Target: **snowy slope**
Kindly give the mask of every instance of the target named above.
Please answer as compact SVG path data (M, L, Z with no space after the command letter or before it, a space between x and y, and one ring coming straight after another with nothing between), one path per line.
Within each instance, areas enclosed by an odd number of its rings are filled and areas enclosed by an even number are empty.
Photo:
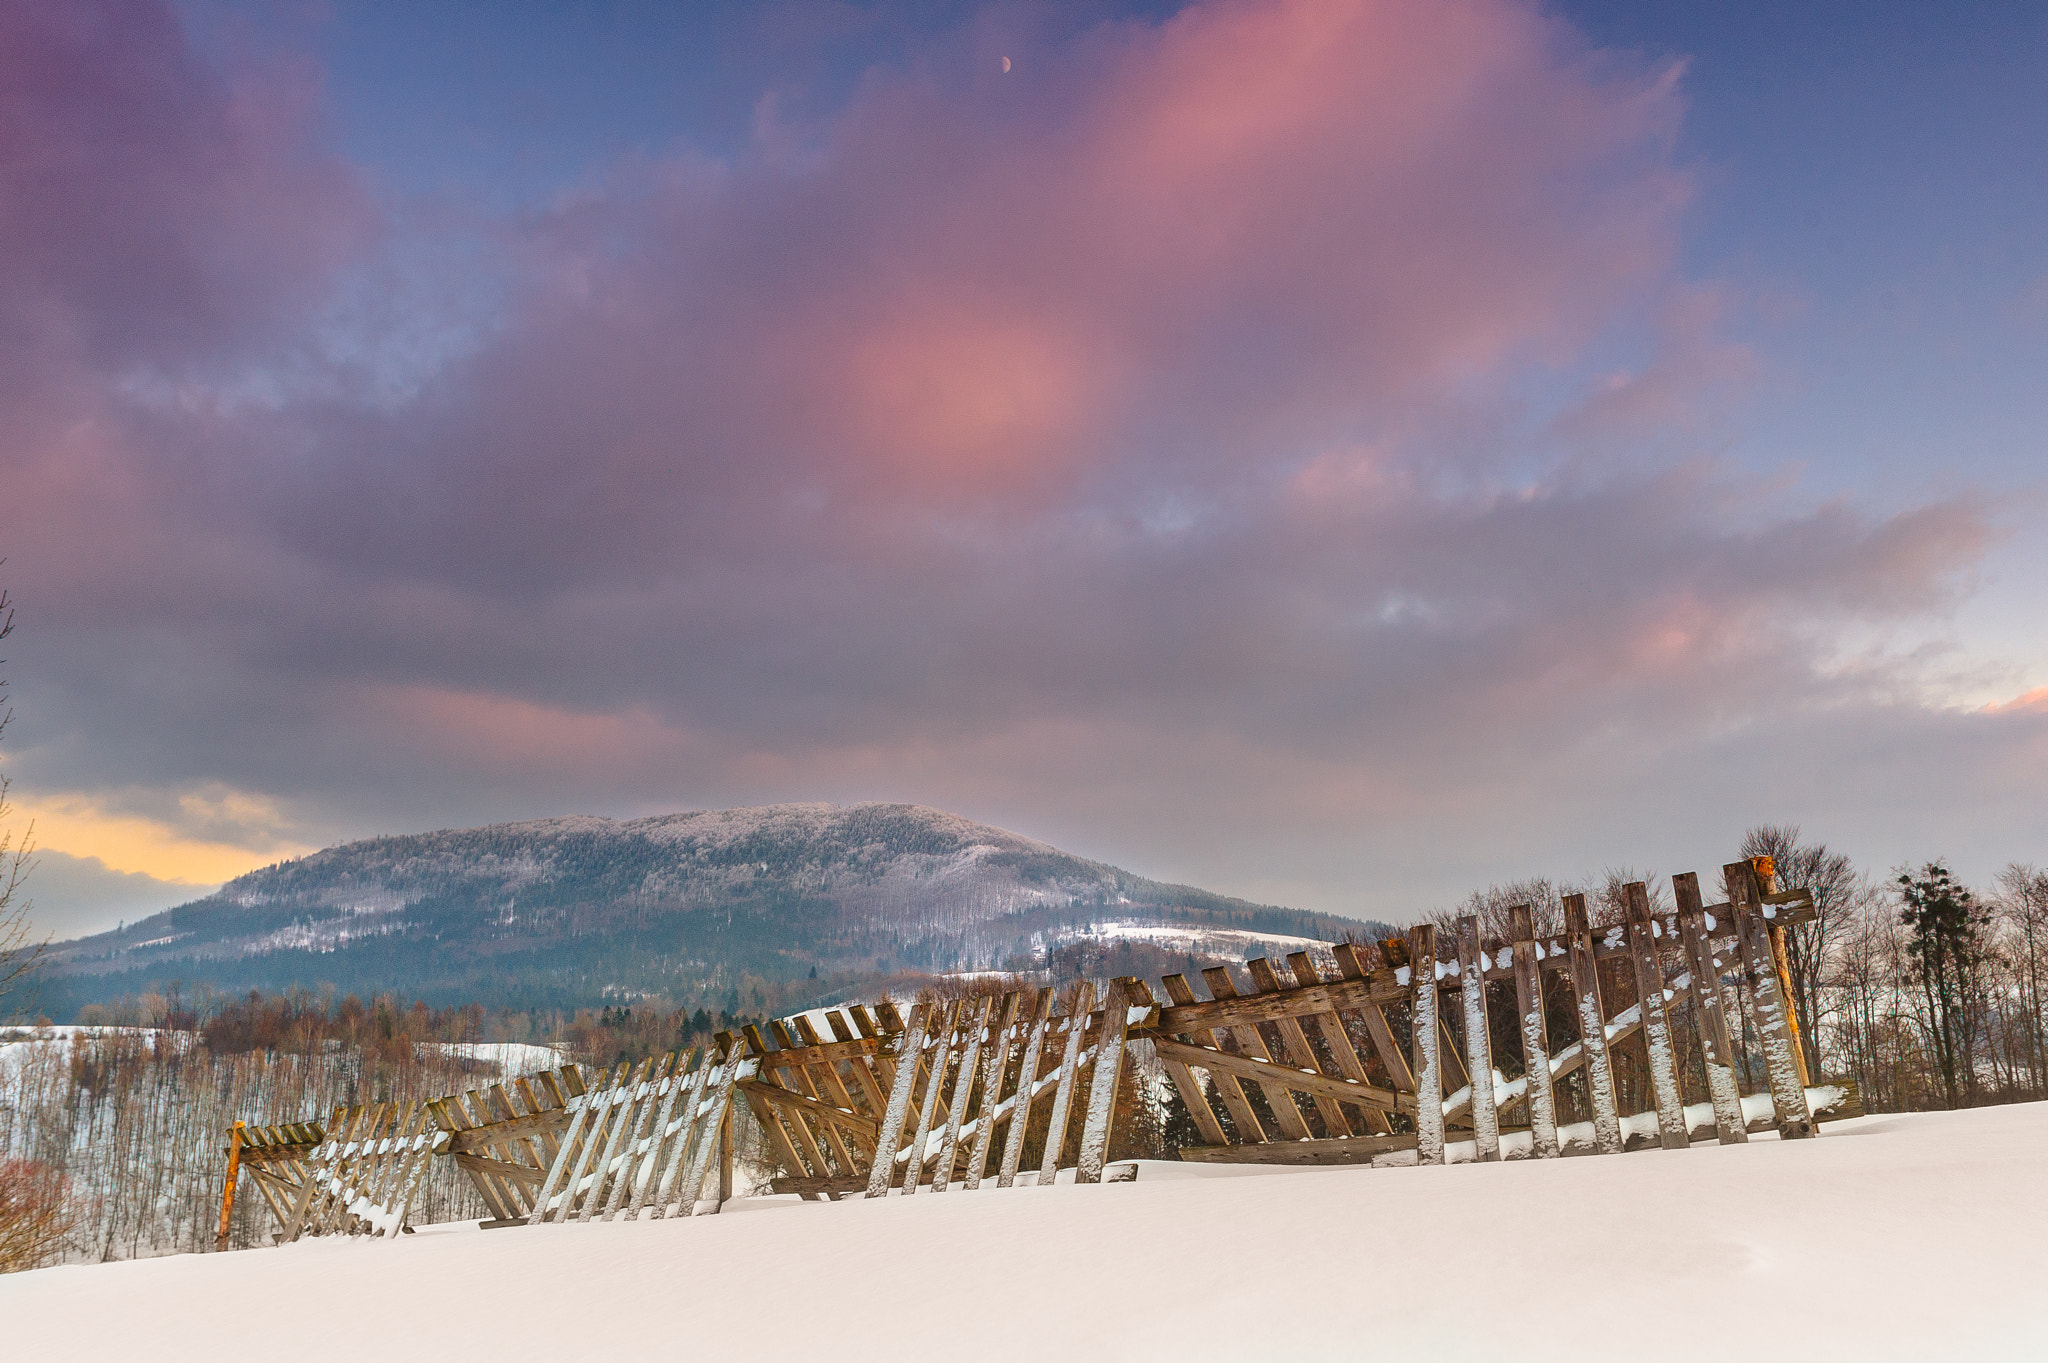
M1005 1359L1088 1358L1490 1359L1998 1359L2048 1356L2038 1231L2048 1220L2048 1104L1957 1113L1874 1117L1831 1125L1817 1141L1483 1166L1275 1171L1146 1164L1137 1183L812 1204L782 1199L742 1200L718 1218L492 1231L434 1227L396 1242L328 1240L279 1249L57 1269L0 1278L9 1357L90 1360L248 1357L353 1360L398 1348L411 1357L462 1357L487 1344L494 1358Z

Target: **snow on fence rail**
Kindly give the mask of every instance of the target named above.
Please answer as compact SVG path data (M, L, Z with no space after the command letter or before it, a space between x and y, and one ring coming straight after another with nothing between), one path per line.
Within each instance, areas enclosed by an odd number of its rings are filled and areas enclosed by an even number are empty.
M1470 1145L1473 1158L1553 1157L1573 1149L1607 1154L1650 1142L1672 1150L1711 1135L1733 1144L1762 1128L1792 1139L1812 1135L1818 1115L1845 1115L1854 1103L1853 1085L1807 1086L1783 963L1782 928L1813 916L1805 892L1770 893L1756 866L1743 861L1723 868L1729 901L1706 907L1693 874L1674 877L1677 913L1653 915L1642 883L1624 886L1625 922L1595 931L1581 895L1565 897L1565 933L1538 938L1528 906L1512 909L1509 939L1482 942L1476 917L1465 917L1447 943L1427 923L1381 945L1382 964L1370 970L1354 946L1335 947L1336 978L1326 975L1308 952L1247 963L1256 991L1241 996L1222 967L1203 971L1211 997L1200 1001L1184 977L1166 976L1167 1002L1132 1035L1150 1040L1205 1141L1179 1151L1183 1160L1341 1164L1363 1160L1445 1163L1448 1144ZM1510 1080L1499 1068L1488 995L1494 985L1513 992L1521 1074ZM1674 1025L1682 1005L1695 1030L1708 1102L1684 1104ZM1621 1112L1616 1081L1617 1050L1634 1038L1649 1104L1640 1113ZM1743 1095L1730 1019L1746 1020L1757 1038L1766 1092ZM1577 1036L1560 1047L1549 1037L1546 976L1568 993ZM1559 1081L1582 1070L1584 1122L1559 1124ZM1610 1011L1609 992L1626 995L1628 1006Z
M1042 1187L1070 1166L1083 1184L1103 1179L1129 1044L1149 1044L1202 1139L1179 1150L1182 1160L1308 1164L1454 1162L1745 1141L1756 1130L1808 1137L1821 1117L1854 1115L1854 1085L1809 1083L1786 971L1782 929L1814 916L1805 891L1778 893L1767 858L1723 867L1726 902L1704 905L1694 874L1674 876L1675 913L1654 914L1644 884L1623 886L1624 921L1596 930L1581 895L1564 897L1564 932L1538 937L1529 905L1510 909L1508 938L1484 941L1472 916L1443 942L1427 923L1380 944L1377 964L1351 943L1334 946L1327 970L1310 950L1246 962L1253 992L1242 993L1224 966L1202 970L1206 999L1180 974L1163 978L1164 1001L1134 976L1111 980L1097 1008L1092 981L1079 982L1062 1010L1051 986L915 1004L905 1018L890 1001L823 1011L829 1041L808 1014L716 1036L713 1046L620 1065L588 1086L577 1065L429 1102L337 1109L331 1123L236 1129L222 1222L240 1158L280 1225L279 1240L338 1231L396 1234L431 1155L451 1156L470 1176L499 1226L714 1212L732 1193L732 1101L743 1096L784 1172L770 1186L812 1200L1014 1185L1029 1174ZM1512 1027L1497 1051L1493 1005L1512 996ZM1569 1040L1550 1036L1552 1014L1569 1019ZM1567 1079L1581 1120L1567 1120ZM1706 1101L1685 1103L1686 1079Z
M535 1194L560 1152L562 1131L570 1119L569 1109L586 1091L579 1067L570 1065L513 1080L509 1088L502 1083L430 1101L428 1107L440 1129L448 1134L434 1152L450 1157L468 1176L493 1218L482 1223L487 1228L526 1223L534 1210Z

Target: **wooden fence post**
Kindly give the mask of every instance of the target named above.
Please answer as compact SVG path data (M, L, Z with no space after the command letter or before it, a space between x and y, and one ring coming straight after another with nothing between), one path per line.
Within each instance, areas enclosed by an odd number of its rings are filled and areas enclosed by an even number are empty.
M1479 933L1478 918L1472 914L1458 919L1456 948L1471 1094L1471 1115L1474 1131L1476 1160L1497 1163L1501 1156L1485 984L1486 957Z
M1121 1078L1130 1005L1127 980L1113 979L1105 995L1102 1026L1096 1042L1096 1056L1090 1083L1089 1102L1077 1157L1076 1184L1100 1183L1113 1124L1116 1092Z
M1529 904L1511 907L1512 956L1525 1066L1527 1103L1534 1153L1538 1158L1555 1158L1561 1154L1555 1119L1555 1099L1550 1064L1546 1012L1538 953L1541 949L1534 939L1533 914Z
M935 1005L921 1003L913 1005L898 1056L887 1108L884 1114L871 1164L869 1181L865 1196L871 1198L886 1196L893 1179L896 1153L912 1098L928 1014Z
M1657 940L1659 929L1651 914L1645 883L1635 881L1624 886L1628 944L1637 985L1638 1001L1661 1144L1665 1150L1687 1149L1690 1143L1674 1058L1662 964Z
M1766 928L1773 963L1780 985L1787 1025L1792 1040L1793 1056L1802 1087L1812 1084L1802 1038L1801 1023L1798 1013L1796 992L1793 987L1784 938L1784 927L1774 920L1766 919ZM1774 859L1768 856L1750 859L1757 876L1759 894L1775 894L1779 888Z
M1673 876L1674 897L1678 907L1678 926L1690 978L1689 993L1702 1050L1710 1098L1714 1108L1717 1138L1721 1144L1745 1143L1747 1135L1734 1068L1734 1053L1725 1015L1719 979L1720 971L1713 953L1696 875L1689 872Z
M224 1251L227 1247L233 1203L239 1171L241 1147L245 1123L237 1119L231 1127L227 1169L219 1217L215 1248Z
M1019 1064L1019 1074L997 1184L998 1188L1013 1187L1019 1167L1042 1053L1050 1023L1054 994L1052 985L1041 987L1035 1004L1032 1025L1027 1034Z
M1606 1032L1605 1009L1599 984L1597 959L1583 894L1563 896L1568 938L1568 958L1581 1034L1581 1045L1586 1058L1587 1086L1591 1101L1596 1149L1601 1154L1620 1153L1623 1147Z
M1745 861L1724 866L1724 878L1734 913L1736 934L1747 980L1751 989L1757 1026L1762 1043L1780 1139L1795 1139L1813 1136L1814 1128L1796 1060L1794 1043L1760 905L1759 885L1754 865Z
M1408 946L1411 998L1411 1024L1414 1052L1414 1076L1417 1088L1417 1164L1440 1165L1445 1162L1435 945L1433 925L1417 924L1408 931Z

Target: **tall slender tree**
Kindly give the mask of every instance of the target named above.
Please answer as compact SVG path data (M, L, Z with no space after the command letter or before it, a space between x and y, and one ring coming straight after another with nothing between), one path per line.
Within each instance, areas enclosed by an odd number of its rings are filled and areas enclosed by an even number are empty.
M1976 1093L1974 1060L1979 1018L1980 980L1989 915L1970 890L1955 879L1944 865L1927 862L1918 875L1902 871L1894 881L1901 901L1901 920L1909 932L1907 947L1920 997L1922 1032L1935 1061L1948 1108L1964 1106Z

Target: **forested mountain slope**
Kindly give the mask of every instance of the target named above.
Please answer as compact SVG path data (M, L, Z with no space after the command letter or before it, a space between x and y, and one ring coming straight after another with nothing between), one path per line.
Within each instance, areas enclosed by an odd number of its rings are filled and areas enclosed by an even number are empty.
M918 806L804 804L678 814L628 821L583 816L364 840L250 873L208 896L111 933L62 944L42 993L51 1012L179 981L233 989L328 985L348 992L398 992L432 1001L549 1007L646 998L730 1006L783 1002L905 972L1029 968L1074 943L1146 942L1186 954L1244 956L1249 933L1328 940L1368 925L1155 882L994 827Z

